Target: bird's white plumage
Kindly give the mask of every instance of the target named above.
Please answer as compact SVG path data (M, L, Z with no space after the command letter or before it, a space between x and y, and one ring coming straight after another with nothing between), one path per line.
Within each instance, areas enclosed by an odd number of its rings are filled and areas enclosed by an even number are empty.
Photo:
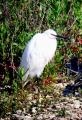
M24 79L27 79L28 75L31 77L38 76L36 77L40 77L40 76L42 73L44 69L44 68L53 57L57 47L57 44L56 37L52 35L57 35L55 31L51 29L50 29L48 30L47 30L42 33L38 33L34 35L32 39L27 43L29 44L27 44L22 56L21 62L21 66L23 66L25 70L26 74L25 73Z

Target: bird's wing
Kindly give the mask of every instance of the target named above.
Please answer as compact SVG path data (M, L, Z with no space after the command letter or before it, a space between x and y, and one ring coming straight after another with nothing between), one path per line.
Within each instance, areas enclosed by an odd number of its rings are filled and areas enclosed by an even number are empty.
M29 57L27 58L30 58L29 63L35 64L36 67L36 62L38 67L39 65L39 67L43 65L45 66L52 58L54 55L54 53L56 49L57 45L57 41L49 39L46 35L39 33L40 34L36 34L31 40L28 45L28 53Z
M48 63L52 58L54 55L55 49L56 51L57 44L55 40L52 40L47 36L41 33L37 33L39 34L34 35L34 37L30 40L25 49L22 57L21 64L24 66L25 70L29 69L29 72L30 76L35 76L37 73L39 77L40 73L41 74L46 64L48 64Z

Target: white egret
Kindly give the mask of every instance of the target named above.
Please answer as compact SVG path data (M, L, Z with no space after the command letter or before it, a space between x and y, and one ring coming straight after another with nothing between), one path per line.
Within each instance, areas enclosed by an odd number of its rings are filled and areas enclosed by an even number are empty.
M56 38L58 37L62 37L63 38L62 36L57 35L57 34L54 30L50 29L47 30L42 33L38 33L34 35L32 39L27 43L29 44L27 44L22 56L21 62L21 66L24 67L25 73L23 80L24 78L24 87L27 83L28 81L27 77L28 78L29 75L31 78L35 77L35 76L39 78L43 71L45 67L50 61L53 58L57 48L57 42Z

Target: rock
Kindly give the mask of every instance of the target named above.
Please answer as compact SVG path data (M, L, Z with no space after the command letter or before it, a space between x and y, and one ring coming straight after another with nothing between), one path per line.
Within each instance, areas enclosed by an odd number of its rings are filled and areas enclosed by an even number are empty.
M79 92L75 92L75 96L78 97L80 96L80 93Z
M4 119L6 120L10 120L10 118L8 117L6 118Z
M70 103L69 102L67 106L72 109L74 106L74 104Z
M56 107L56 109L60 109L61 107L61 106L57 104Z
M80 106L80 101L78 100L74 100L74 108L79 108Z
M71 111L68 110L66 111L67 115L71 115Z
M43 120L43 114L40 114L37 118L37 120Z
M50 107L46 109L49 111L52 111L52 108Z
M69 102L70 98L69 100L69 97L66 97L63 99L67 102Z
M32 113L36 114L37 113L36 108L37 107L33 107L32 109Z
M80 98L80 102L82 103L82 98Z
M33 101L32 99L32 103L36 104L37 102L35 98Z
M16 113L17 115L21 115L22 113L22 111L21 110L17 110Z
M28 100L32 100L33 95L31 94L28 95Z
M30 116L26 116L25 115L24 120L32 120L34 119Z
M48 114L44 114L43 117L44 119L48 119L49 118Z
M26 115L27 113L25 112L27 112L25 108L23 108L23 110L22 114Z
M46 98L48 99L52 99L52 96L51 95L47 95Z
M76 113L72 113L71 119L74 120L80 120L77 114Z
M24 116L19 115L15 114L12 115L12 120L16 120L14 119L19 120L24 120Z
M49 117L50 119L48 120L51 120L55 118L55 114L50 114Z
M40 94L39 97L39 103L40 103L44 100Z
M56 120L66 120L66 119L62 117L58 119Z
M30 116L26 115L27 116L21 115L13 114L12 119L12 120L16 120L14 119L19 120L32 120L34 119Z
M61 83L57 84L60 86L57 87L61 88L64 88L64 85Z

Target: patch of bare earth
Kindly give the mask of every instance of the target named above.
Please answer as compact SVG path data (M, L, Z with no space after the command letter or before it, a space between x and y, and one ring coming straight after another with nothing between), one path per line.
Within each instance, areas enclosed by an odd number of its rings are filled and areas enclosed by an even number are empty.
M62 94L63 89L64 89L67 84L66 82L64 83L53 83L52 85L48 86L50 88L41 89L34 91L33 91L27 95L27 100L22 103L21 101L21 105L23 105L24 106L22 110L18 110L13 114L11 115L10 113L9 117L8 117L4 119L1 118L0 120L11 120L9 119L14 120L82 120L82 99L81 97L77 97L72 95L64 97Z

